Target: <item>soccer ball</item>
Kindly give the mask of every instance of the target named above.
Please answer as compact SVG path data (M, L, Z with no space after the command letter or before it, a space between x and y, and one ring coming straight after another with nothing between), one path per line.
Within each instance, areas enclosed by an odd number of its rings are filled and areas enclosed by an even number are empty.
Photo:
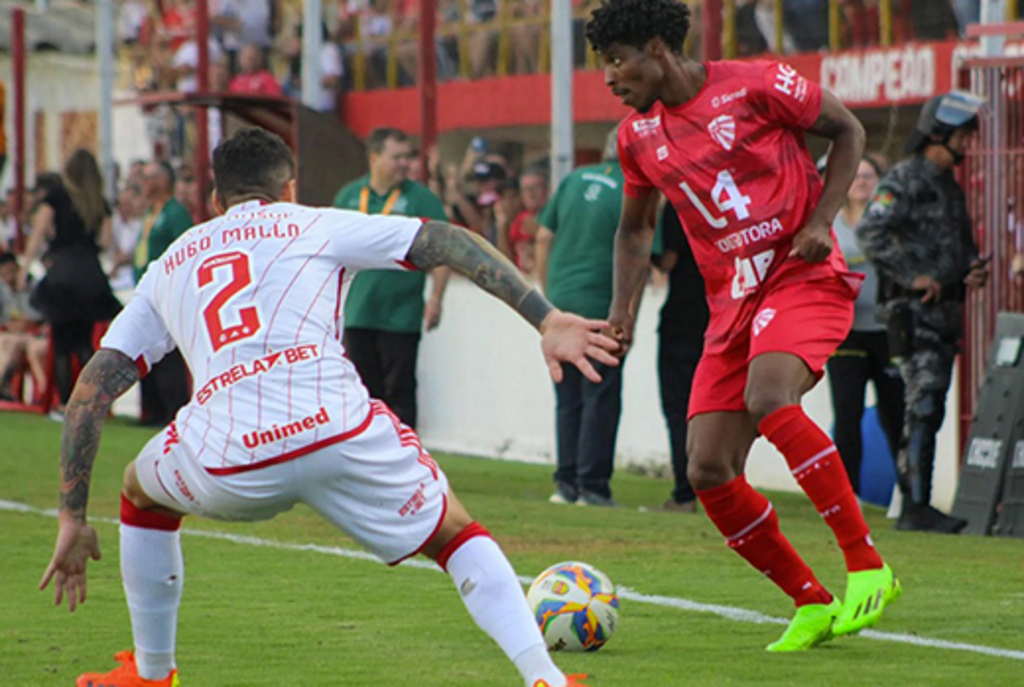
M619 601L611 581L607 576L588 564L580 562L565 562L549 567L536 578L527 592L527 600L550 651L597 651L610 639L615 630L618 620Z

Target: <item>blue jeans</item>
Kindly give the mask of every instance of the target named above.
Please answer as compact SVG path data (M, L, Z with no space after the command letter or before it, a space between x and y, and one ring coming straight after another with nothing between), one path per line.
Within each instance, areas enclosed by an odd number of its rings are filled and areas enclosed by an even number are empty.
M612 476L616 440L621 411L622 367L609 367L595 363L595 367L602 376L602 382L598 384L591 383L572 365L563 365L564 377L562 383L556 385L557 468L554 476L556 481L607 497L611 497L610 482Z

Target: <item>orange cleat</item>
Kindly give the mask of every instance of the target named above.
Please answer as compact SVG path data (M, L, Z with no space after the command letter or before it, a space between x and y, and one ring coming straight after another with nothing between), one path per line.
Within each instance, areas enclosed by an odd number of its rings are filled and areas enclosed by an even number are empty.
M566 687L588 687L581 680L588 678L588 675L584 674L568 675L567 680ZM541 679L534 683L533 687L552 687L546 680Z
M107 673L103 674L89 673L79 676L76 681L76 687L180 687L177 669L172 670L168 676L159 680L149 680L139 677L133 651L123 651L115 654L115 660L122 665Z

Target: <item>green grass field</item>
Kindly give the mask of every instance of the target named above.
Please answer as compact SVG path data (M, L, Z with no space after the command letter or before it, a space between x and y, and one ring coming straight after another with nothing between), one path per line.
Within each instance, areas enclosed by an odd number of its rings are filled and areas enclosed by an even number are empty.
M285 549L200 536L195 531L246 535L284 544L311 544L350 550L356 547L303 507L267 524L233 525L190 519L182 540L187 564L178 658L184 687L275 686L512 686L522 684L499 650L473 625L445 575L415 566L390 569L373 562L312 550ZM591 673L593 687L660 687L683 685L1019 685L1024 683L1024 588L1021 540L896 533L878 508L868 514L878 546L903 579L905 597L886 614L879 637L847 637L803 655L768 655L762 648L781 632L782 626L727 619L715 614L624 598L617 636L599 653L557 657L566 671ZM520 574L531 576L559 560L578 559L593 563L621 586L640 594L730 606L782 618L791 614L788 600L726 548L706 517L641 513L636 507L662 502L669 483L620 472L612 483L623 509L601 510L549 505L550 468L442 455L437 457L469 511L495 534ZM113 652L131 646L130 624L119 581L116 523L118 496L122 469L151 434L115 421L109 424L94 473L91 508L105 557L90 567L88 602L74 615L53 607L52 593L35 591L52 549L57 522L42 513L0 509L0 681L3 687L70 686L79 672L111 668ZM0 499L44 510L57 502L59 425L34 415L0 414ZM842 556L811 505L800 495L772 494L786 532L831 590L843 592ZM950 648L948 642L1004 650L1001 656ZM917 646L899 640L899 634L939 641L939 646Z

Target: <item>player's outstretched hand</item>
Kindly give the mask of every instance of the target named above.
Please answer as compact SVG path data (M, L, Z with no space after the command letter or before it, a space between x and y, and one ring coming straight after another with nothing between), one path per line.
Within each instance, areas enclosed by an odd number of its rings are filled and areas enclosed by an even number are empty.
M579 316L556 310L546 316L540 327L542 335L541 348L552 378L557 384L562 381L563 373L561 365L564 362L574 364L587 379L595 383L601 382L601 376L595 369L591 361L595 361L609 366L619 366L619 360L612 353L619 349L619 343L600 332L609 326L608 322L585 319Z
M89 559L100 560L101 554L95 529L88 525L62 516L57 540L53 556L43 575L38 589L45 590L52 578L55 583L55 605L59 606L67 594L69 611L74 612L79 604L86 600L86 566Z
M830 226L826 223L816 220L812 220L795 235L793 242L793 247L790 253L790 257L798 257L809 263L817 263L826 260L831 253L833 248Z

